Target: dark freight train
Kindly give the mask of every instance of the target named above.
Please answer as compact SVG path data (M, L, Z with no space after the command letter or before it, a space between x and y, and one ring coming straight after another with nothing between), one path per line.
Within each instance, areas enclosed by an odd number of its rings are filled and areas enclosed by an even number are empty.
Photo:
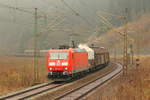
M50 79L56 80L59 79L64 79L72 77L75 77L88 72L92 71L96 69L99 69L109 64L110 59L109 57L109 53L105 48L99 47L95 47L93 46L89 48L88 46L84 45L79 45L79 48L59 49L56 50L54 49L48 51L47 61L48 77Z

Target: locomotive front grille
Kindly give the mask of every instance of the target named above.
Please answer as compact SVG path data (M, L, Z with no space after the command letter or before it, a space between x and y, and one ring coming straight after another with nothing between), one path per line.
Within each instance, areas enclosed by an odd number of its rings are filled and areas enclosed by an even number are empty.
M62 76L63 75L63 71L54 71L53 70L52 75L57 76Z
M51 71L50 73L49 71L48 78L66 78L68 76L67 72L63 71Z

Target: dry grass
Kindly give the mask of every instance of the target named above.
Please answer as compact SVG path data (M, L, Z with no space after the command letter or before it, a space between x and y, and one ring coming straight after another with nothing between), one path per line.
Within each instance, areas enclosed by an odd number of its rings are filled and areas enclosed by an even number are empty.
M1 56L0 59L0 95L10 92L25 88L30 86L33 85L34 76L33 59L33 58L18 57L8 56ZM39 71L39 80L37 81L41 82L45 82L47 80L46 77L47 72L46 71L45 61L47 61L43 58L39 58L39 65L38 63Z
M87 100L132 100L141 100L150 100L150 61L150 57L141 57L141 64L139 68L139 71L135 69L135 68L133 65L126 78L126 79L123 77L119 77L115 79L110 83L102 88L98 89L95 93L88 97ZM19 58L15 57L1 56L0 59L0 94L3 94L21 89L31 86L33 83L34 76L33 73L33 58ZM47 81L46 76L47 72L46 71L45 63L45 59L41 58L39 60L39 82L43 82Z
M141 59L141 64L138 69L138 71L133 65L132 67L128 73L129 74L125 77L122 76L117 78L112 81L107 85L101 88L97 91L87 98L85 99L90 100L150 100L150 68L150 57L140 57Z

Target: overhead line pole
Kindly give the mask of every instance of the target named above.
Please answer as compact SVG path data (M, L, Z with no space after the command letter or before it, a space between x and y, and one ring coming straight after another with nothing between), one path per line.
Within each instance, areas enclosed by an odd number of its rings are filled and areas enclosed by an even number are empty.
M35 8L34 19L34 83L36 83L38 79L38 63L37 52L38 54L37 47L37 16L38 18L37 14L37 10L39 9Z
M124 18L125 24L125 28L124 41L124 49L123 62L123 69L124 67L123 74L126 75L127 75L128 65L128 39L127 35L128 35L127 31L128 27L127 25L128 19L128 10L129 9L125 8L125 14Z

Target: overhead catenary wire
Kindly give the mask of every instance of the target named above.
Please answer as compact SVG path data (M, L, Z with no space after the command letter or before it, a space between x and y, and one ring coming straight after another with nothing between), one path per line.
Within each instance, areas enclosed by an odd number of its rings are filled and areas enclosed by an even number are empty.
M34 15L34 11L31 11L25 9L30 9L34 10L34 8L29 8L17 7L8 5L1 3L0 2L0 7L2 7L15 10L22 12L23 12ZM61 15L59 14L52 14L46 13L40 9L38 9L38 13L40 11L41 14L38 14L37 18L38 16L38 18L43 17L44 17L44 18L49 16L52 15L57 15L55 16ZM62 15L62 12L61 14Z
M81 3L80 4L84 6L85 8L86 7L86 8L87 9L89 8L87 7L86 6L87 6L87 4L82 0L77 0ZM95 34L99 33L98 32L96 28L95 30ZM97 10L94 11L93 9L89 9L90 11L95 12ZM105 22L101 20L102 22L106 24L106 22ZM95 26L98 27L98 25ZM95 21L97 22L96 19ZM110 26L111 25L109 25L109 26ZM108 24L107 24L107 25L108 25Z
M116 14L114 14L110 12L102 10L101 10L97 13L102 13L110 16L117 17L122 17Z
M26 13L31 15L35 15L34 14L32 11L26 10L22 8L9 5L1 3L0 2L0 7L8 9L10 9L21 12ZM28 25L28 24L18 22L15 20L16 25L17 24ZM3 22L8 22L6 23L10 22L6 20L5 21L3 19ZM11 22L13 22L12 20ZM6 19L6 18L5 17L5 19ZM30 24L31 24L31 23L30 22Z
M41 1L48 6L50 5L48 4L52 4L48 1L50 0L46 1L48 0L39 0ZM54 8L59 8L55 5L53 5Z
M15 6L7 5L7 4L0 3L0 7L3 7L3 8L13 9L13 10L16 10L21 12L28 13L28 14L34 15L34 12L29 10L26 10L27 8L18 7L19 6L15 7ZM73 8L71 8L68 4L66 4L66 1L65 4L63 3L63 5L66 5L67 6L67 8L72 9L71 11L73 11L78 16L83 19L83 20L86 21L88 24L93 25L90 23L88 22L88 20L79 14L77 11L74 10ZM42 12L43 14L39 15L38 17L45 17L46 16L47 18L48 14L44 14L44 12L43 11L40 11L40 12ZM56 21L52 22L52 26L55 26L54 24L55 24ZM27 23L26 25L28 25ZM39 9L38 10L39 11ZM58 15L57 15L58 16ZM59 15L60 16L60 15ZM18 23L18 22L17 22ZM32 23L33 24L33 23ZM56 26L57 26L57 25Z
M57 8L58 10L58 5L54 4L53 4L48 0L39 0L41 1L48 6L51 5L53 6L50 6L56 9L56 11L55 15L60 15L58 16L65 15L65 11L64 13L62 9L61 11L59 10L58 12ZM47 13L49 15L53 15L48 13ZM52 13L51 11L50 13ZM48 8L48 7L47 6L47 8ZM53 9L53 11L54 11L54 10Z
M34 15L34 8L29 8L32 10L25 10L28 8L17 7L5 4L1 3L0 2L0 7L11 9L15 10L26 13L33 15ZM50 15L48 14L47 14L43 11L40 9L37 10L40 11L41 14L38 15L38 17L44 17Z
M88 20L82 16L75 10L72 7L70 7L70 5L67 4L66 2L63 2L61 1L63 5L65 5L65 7L69 8L69 10L71 10L76 16L80 17L82 20L86 21L86 23L88 23L90 26L93 26L90 22L88 22ZM41 0L48 5L48 4L52 4L47 0ZM52 28L53 31L59 31L59 30ZM55 8L59 8L55 5ZM52 25L52 26L55 26L55 25ZM49 30L48 28L47 30ZM61 11L62 14L62 11ZM66 3L64 4L64 3ZM54 6L54 5L53 6ZM64 13L63 13L64 14ZM57 16L58 17L58 16ZM67 16L66 17L67 17ZM54 21L55 22L55 21ZM60 23L61 24L61 23ZM50 25L49 25L50 26ZM57 25L56 25L57 26Z
M111 28L116 28L109 22L111 21L106 20L108 19L101 15L98 16L102 19L99 20L108 27ZM122 36L124 37L125 33L124 35L124 32L120 32L116 30L113 30L118 33ZM129 39L133 44L134 40L131 36L128 35L130 34L127 35ZM119 15L119 17L120 17L120 16Z
M9 8L7 9L12 9L22 12L30 14L34 14L34 12L33 11L25 10L28 9L28 8L18 7L13 6L2 3L0 3L0 7ZM45 12L40 9L37 10L41 12L39 13L47 14ZM34 10L34 8L29 8L30 9Z
M96 27L88 21L88 19L83 16L78 12L75 10L63 0L60 1L68 8L77 16L79 17L89 25L93 27ZM97 33L97 32L98 31L94 32Z
M31 11L29 11L21 8L8 5L1 3L0 2L0 7L9 8L7 9L12 9L22 12L30 14L35 14Z
M34 11L31 11L35 9L31 8L29 9L31 10L25 10L28 8L17 7L5 4L1 3L0 2L0 7L3 8L10 9L21 12L26 13L32 15L34 15ZM49 15L50 14L47 14L43 11L39 9L37 10L40 11L41 14L40 14L36 17L40 18L41 18L41 17L46 19ZM20 22L16 22L16 19L15 22L16 24L29 25L27 24L23 24ZM5 21L3 19L3 22L8 22L6 23L10 22L6 20ZM28 23L31 24L35 24L33 23ZM11 22L13 22L12 20ZM5 17L5 19L6 19L6 18Z
M94 12L97 10L94 11L93 9L89 8L87 4L82 0L78 0L78 3L79 1L80 5L82 5L82 7L86 8L86 11L88 9L89 10L94 13L92 15L96 14ZM88 14L89 14L89 13L88 12Z
M88 21L85 17L81 16L81 14L75 10L68 4L63 0L59 0L61 1L63 5L66 5L64 6L70 9L68 10L71 10L75 15L79 17L91 26L93 26L93 24ZM48 4L52 4L47 0L40 0L43 2L48 5ZM55 8L59 8L58 7L56 4L55 6L53 5Z
M64 5L72 11L75 15L79 17L83 20L88 24L93 27L93 24L92 24L84 17L78 12L75 10L69 5L64 1L66 0L60 0Z
M58 22L60 23L56 23L57 19L56 20L56 21L48 25L47 26L47 27L40 32L38 33L44 33L50 30L52 30L57 26L63 23L64 21L64 19L60 21Z

